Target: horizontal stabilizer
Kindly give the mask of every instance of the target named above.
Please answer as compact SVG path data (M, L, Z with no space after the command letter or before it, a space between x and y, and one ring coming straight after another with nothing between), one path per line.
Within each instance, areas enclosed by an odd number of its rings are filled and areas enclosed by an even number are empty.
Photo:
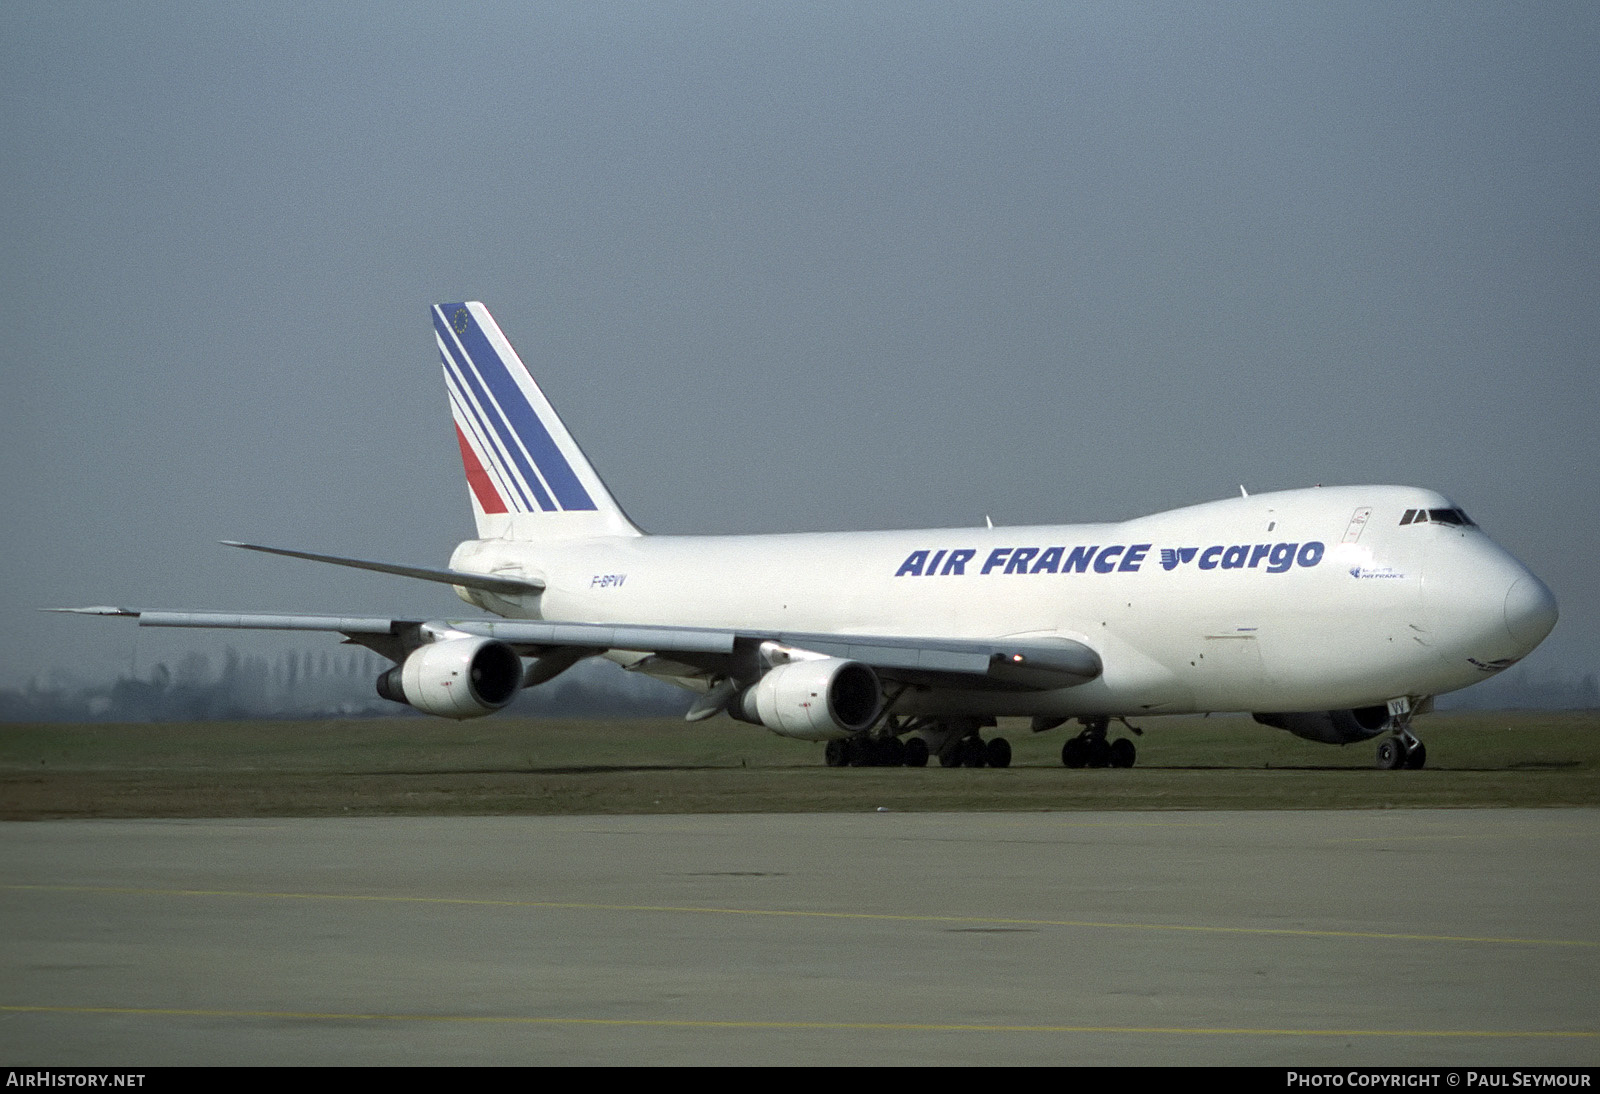
M360 569L475 589L507 596L519 596L541 593L546 584L538 579L495 576L438 568L429 568L394 564L223 540L224 545L308 560L318 561Z

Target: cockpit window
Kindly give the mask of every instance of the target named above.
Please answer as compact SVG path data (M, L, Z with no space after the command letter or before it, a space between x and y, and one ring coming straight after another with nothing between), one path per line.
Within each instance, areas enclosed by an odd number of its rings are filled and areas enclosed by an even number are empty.
M1476 527L1476 523L1459 508L1447 508L1443 509L1407 509L1399 522L1402 526L1417 523L1437 523L1454 526Z

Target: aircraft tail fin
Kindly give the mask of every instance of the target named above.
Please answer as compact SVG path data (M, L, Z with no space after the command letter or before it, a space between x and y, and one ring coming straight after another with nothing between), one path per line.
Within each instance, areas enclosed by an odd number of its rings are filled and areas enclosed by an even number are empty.
M433 306L433 323L479 537L524 540L593 536L642 534L620 508L483 303L465 302Z

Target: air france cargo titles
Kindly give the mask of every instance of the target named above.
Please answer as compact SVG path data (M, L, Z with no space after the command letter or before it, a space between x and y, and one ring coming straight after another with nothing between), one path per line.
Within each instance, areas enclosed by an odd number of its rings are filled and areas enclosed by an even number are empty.
M1017 574L1122 573L1139 572L1154 545L1143 543L1128 545L1117 544L1105 546L999 547L990 550L981 566L974 566L976 574ZM1320 564L1326 548L1319 540L1301 543L1214 545L1203 549L1195 547L1162 548L1159 552L1160 565L1168 572L1192 561L1201 570L1263 569L1269 573L1283 573L1295 566L1309 568ZM921 549L913 551L897 569L895 576L966 576L979 553L975 548L953 549Z

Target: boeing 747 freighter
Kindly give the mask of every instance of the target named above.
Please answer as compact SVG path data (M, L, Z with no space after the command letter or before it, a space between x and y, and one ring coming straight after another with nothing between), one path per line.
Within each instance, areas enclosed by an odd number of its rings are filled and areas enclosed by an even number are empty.
M621 510L483 303L438 304L432 318L477 531L442 568L409 566L249 544L236 546L447 584L487 617L436 619L177 612L101 607L69 611L136 618L141 626L335 631L395 662L376 682L381 696L448 719L488 715L585 658L600 656L691 690L690 720L726 714L797 740L824 742L827 762L1007 766L1012 752L1004 738L982 736L998 717L1026 717L1040 731L1076 722L1061 752L1067 766L1132 766L1134 742L1107 733L1114 722L1163 714L1239 711L1313 741L1342 744L1380 737L1379 766L1421 768L1426 753L1411 724L1437 696L1497 674L1533 651L1557 622L1552 592L1446 497L1402 485L1321 487L1230 498L1117 523L853 533L692 536L645 535Z

